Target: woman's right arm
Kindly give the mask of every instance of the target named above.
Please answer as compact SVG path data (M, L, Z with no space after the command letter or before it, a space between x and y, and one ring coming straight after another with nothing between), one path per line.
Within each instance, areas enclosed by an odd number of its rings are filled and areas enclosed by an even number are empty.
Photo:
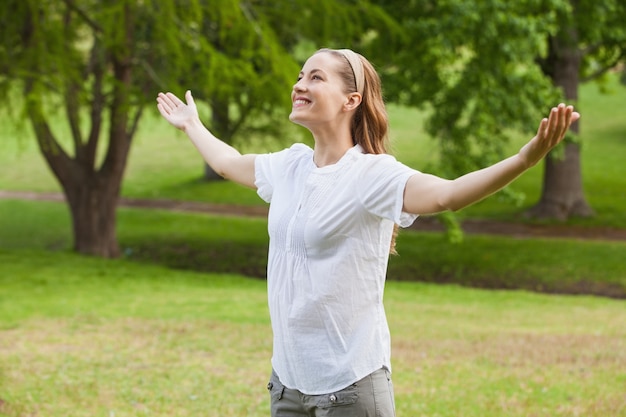
M186 104L172 93L159 93L157 99L157 106L160 113L169 123L185 132L206 162L216 173L225 178L256 190L255 181L255 161L256 155L252 154L242 155L234 148L215 137L200 121L196 106L190 91L185 94Z

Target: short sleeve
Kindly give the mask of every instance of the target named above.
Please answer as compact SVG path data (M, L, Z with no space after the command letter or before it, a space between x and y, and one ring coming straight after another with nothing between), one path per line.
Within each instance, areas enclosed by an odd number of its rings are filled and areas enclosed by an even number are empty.
M368 212L390 220L402 227L409 227L419 215L412 214L402 211L404 202L404 192L408 178L419 172L405 165L389 155L367 155L371 156L363 172L362 181L359 186L359 195L362 203Z
M284 179L289 166L290 165L304 155L312 152L312 149L303 144L294 144L289 148L275 153L261 154L255 158L255 185L257 188L257 193L265 202L270 203L275 189L279 180Z

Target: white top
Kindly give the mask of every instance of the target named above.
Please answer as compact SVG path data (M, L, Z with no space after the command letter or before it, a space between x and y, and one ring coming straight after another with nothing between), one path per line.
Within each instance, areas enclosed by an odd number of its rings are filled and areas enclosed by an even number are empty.
M272 365L284 385L310 395L316 395L341 390L384 366L390 369L390 336L383 305L383 293L394 222L407 228L417 216L402 212L404 188L409 177L416 172L389 155L364 154L360 146L353 147L335 164L319 168L313 163L313 150L302 144L297 144L280 152L257 156L255 164L256 185L260 196L270 204L268 226L270 237L267 274L269 309L274 334Z

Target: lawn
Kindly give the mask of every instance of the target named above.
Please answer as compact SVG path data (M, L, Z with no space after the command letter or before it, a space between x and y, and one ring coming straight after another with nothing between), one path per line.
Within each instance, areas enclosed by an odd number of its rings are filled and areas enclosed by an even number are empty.
M265 281L228 274L208 274L146 265L126 260L104 260L45 250L0 250L0 416L176 416L211 415L252 417L269 415L269 402L265 387L270 371L271 331L267 314ZM612 417L626 416L626 311L622 302L590 297L550 296L521 292L476 290L420 283L388 282L385 301L392 334L394 382L399 416L561 416Z
M399 256L391 256L388 278L392 280L452 283L468 286L495 288L519 288L543 292L604 295L616 298L626 298L626 264L623 259L626 248L626 242L612 242L559 239L521 239L516 237L467 235L461 244L451 243L444 234L402 231L398 239ZM265 277L268 241L266 218L241 218L172 212L160 210L144 210L123 208L118 210L118 238L126 259L152 265L157 264L177 269L216 273L236 273L256 277ZM71 246L70 221L67 208L60 203L0 200L0 249L11 250L36 249L55 251L67 251Z

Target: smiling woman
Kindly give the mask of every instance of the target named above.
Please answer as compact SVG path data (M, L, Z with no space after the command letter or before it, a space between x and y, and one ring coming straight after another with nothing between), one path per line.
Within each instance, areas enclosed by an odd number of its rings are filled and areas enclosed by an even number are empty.
M418 215L460 209L484 198L502 188L540 160L561 141L570 124L579 118L571 106L559 105L540 124L537 134L517 154L494 165L451 181L420 172L401 163L387 153L388 123L379 76L367 59L350 50L321 49L306 61L293 88L291 121L307 128L314 138L314 149L299 143L274 154L243 155L211 134L202 124L191 93L185 93L186 104L172 93L160 93L157 98L159 112L171 124L185 132L210 166L224 177L257 190L260 197L270 204L268 222L270 236L267 277L269 309L273 332L272 374L270 385L272 417L327 416L340 410L342 416L376 415L382 417L395 416L391 379L390 336L382 301L389 255L394 249L396 227L409 227Z

